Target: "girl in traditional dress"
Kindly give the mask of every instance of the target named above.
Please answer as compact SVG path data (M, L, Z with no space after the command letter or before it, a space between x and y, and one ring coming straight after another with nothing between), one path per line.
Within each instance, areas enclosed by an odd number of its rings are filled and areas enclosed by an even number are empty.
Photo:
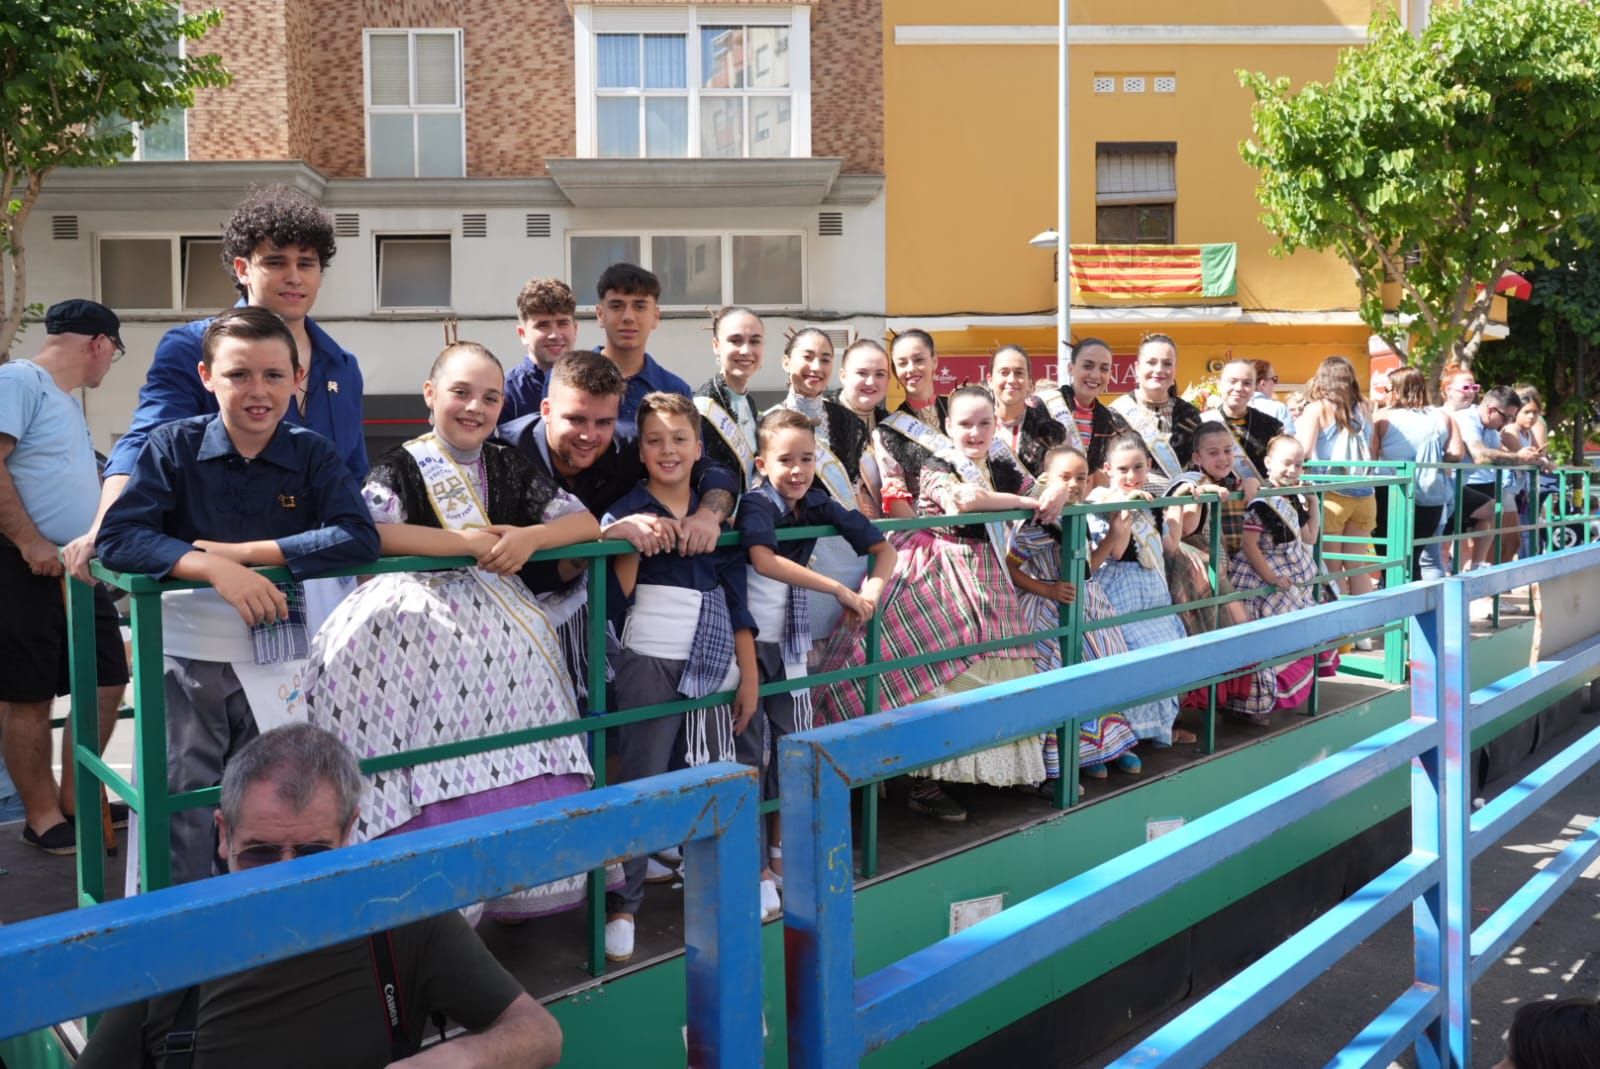
M1045 389L1040 396L1048 411L1066 430L1065 441L1086 453L1092 485L1105 486L1104 457L1107 442L1129 428L1122 415L1101 403L1097 397L1111 385L1113 370L1113 354L1108 344L1097 338L1084 338L1074 347L1069 370L1072 380L1056 389Z
M893 414L893 433L884 433L892 421L882 421L873 438L874 452L878 459L884 486L882 498L883 515L894 518L909 518L915 514L915 505L919 498L921 468L932 451L919 436L919 425L937 436L943 436L947 417L947 400L936 394L937 357L931 336L919 329L910 329L895 336L889 354L893 370L905 393L905 398Z
M422 390L435 430L392 450L376 463L363 489L386 555L476 558L478 566L454 571L380 575L348 596L320 629L312 646L305 687L310 720L338 734L360 757L372 757L577 720L578 712L559 642L541 606L521 576L531 553L598 538L600 526L586 509L513 449L490 439L503 400L504 374L494 355L478 344L460 341L441 352ZM581 792L593 781L583 736L570 735L373 774L354 829L359 841ZM578 875L490 902L489 914L515 920L573 907L584 900L585 877Z
M1002 565L1006 533L994 525L974 524L919 530L900 536L899 556L882 601L883 660L913 656L940 647L1021 636L1029 633L1020 604ZM1007 455L993 453L995 422L993 403L982 387L964 387L951 394L944 434L906 413L897 413L875 432L880 443L891 435L905 437L917 450L915 507L920 516L1030 508L1048 521L1040 502L1029 495L1034 480ZM970 690L1031 674L1035 650L1027 643L886 672L878 683L884 708L895 708L928 698ZM966 811L939 789L938 781L1001 785L1037 784L1044 779L1043 754L1036 737L1030 737L923 769L909 799L910 808L943 820L964 821ZM815 689L816 716L823 723L861 716L865 707L865 681L849 681ZM823 656L823 671L865 663L864 627L858 625L838 629ZM901 466L885 467L885 499L902 500L910 494Z
M880 518L883 514L881 500L882 475L871 442L878 423L889 415L885 405L890 381L889 358L883 346L871 339L861 338L849 345L840 358L840 386L838 400L841 406L858 420L865 430L866 440L858 460L857 505L859 511L871 518Z
M754 475L758 413L748 393L751 380L763 363L765 335L762 320L752 311L739 305L721 308L712 318L712 338L717 370L711 378L695 390L695 404L702 418L705 456L739 475L741 493L750 488Z
M1129 502L1130 507L1116 512L1091 514L1088 521L1091 548L1090 583L1111 605L1115 613L1122 616L1172 604L1165 577L1165 554L1177 551L1178 529L1165 521L1161 511L1142 504L1153 499L1145 487L1150 476L1151 460L1143 438L1131 430L1112 439L1106 447L1104 470L1108 486L1091 490L1088 500ZM1174 726L1180 703L1175 695L1126 712L1136 735L1164 748L1173 742L1192 743L1198 740L1194 733ZM1130 649L1140 649L1186 637L1176 616L1160 616L1120 625L1123 638Z
M1075 602L1079 588L1061 578L1063 525L1026 522L1017 528L1007 560L1008 571L1017 589L1029 631L1038 632L1059 627L1061 606ZM1104 780L1108 765L1133 775L1141 772L1141 762L1131 751L1138 741L1127 716L1114 712L1079 724L1079 765L1083 776ZM1086 456L1074 446L1062 444L1051 448L1043 458L1040 486L1065 485L1068 505L1082 501L1090 483ZM1127 651L1128 647L1118 627L1084 632L1082 655L1084 661ZM1035 672L1052 671L1062 665L1062 639L1049 637L1036 640ZM1084 621L1107 619L1115 613L1097 586L1084 584ZM1059 768L1055 733L1044 736L1046 773L1053 779ZM1153 707L1140 709L1133 715L1148 721L1160 716L1163 710Z
M1170 498L1212 493L1225 496L1219 507L1204 502L1168 508L1167 521L1183 532L1175 553L1166 558L1169 591L1175 604L1195 602L1234 591L1227 574L1227 558L1240 547L1244 526L1245 502L1256 497L1260 480L1239 470L1236 441L1227 425L1208 421L1199 426L1193 438L1193 464L1165 491ZM1222 707L1257 723L1264 723L1278 701L1273 671L1260 668L1217 684L1217 700ZM1189 636L1199 636L1226 625L1246 622L1252 617L1241 602L1186 611L1179 616ZM1213 584L1209 570L1211 517L1214 508L1220 513L1222 558L1217 562L1217 582ZM1209 697L1203 688L1184 698L1184 703L1205 707Z
M1312 549L1319 535L1317 503L1297 495L1256 497L1247 506L1240 550L1230 559L1229 578L1236 589L1272 588L1268 594L1242 602L1255 620L1313 606L1317 602L1310 581L1319 573ZM1314 680L1313 664L1320 659L1322 674L1331 674L1338 666L1338 651L1329 650L1315 658L1309 656L1275 668L1278 708L1295 709L1309 698ZM1269 442L1265 462L1269 483L1276 488L1299 485L1304 461L1304 449L1295 438L1282 434Z
M1135 370L1136 380L1134 391L1117 399L1112 406L1144 440L1153 460L1158 483L1169 483L1180 476L1190 460L1193 436L1201 422L1202 414L1196 407L1177 395L1175 384L1177 353L1175 341L1163 334L1150 334L1141 344Z
M800 412L815 423L817 480L844 508L857 509L856 489L860 481L860 464L870 433L863 421L841 403L824 397L834 360L833 343L821 329L808 326L790 337L785 347L782 366L789 379L789 393L778 407ZM810 567L854 591L866 576L867 563L844 538L836 536L817 540ZM819 641L831 635L843 611L836 598L814 591L806 591L812 636Z
M1067 442L1067 429L1052 417L1039 400L1033 397L1033 384L1029 358L1024 350L1013 344L996 349L991 359L989 385L995 399L998 424L997 436L1008 446L1026 470L1037 478L1041 472L1045 455L1053 447Z

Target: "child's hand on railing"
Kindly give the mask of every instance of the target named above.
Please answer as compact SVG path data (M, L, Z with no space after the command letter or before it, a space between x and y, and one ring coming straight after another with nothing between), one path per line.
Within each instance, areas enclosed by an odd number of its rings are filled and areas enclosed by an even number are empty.
M1051 524L1058 521L1064 507L1070 503L1069 498L1072 489L1063 483L1051 486L1035 499L1033 505L1023 505L1035 509L1035 519L1042 524Z
M624 540L643 556L650 556L673 549L678 543L680 531L676 522L665 518L643 514L637 514L615 521L602 532L602 538Z
M208 567L208 578L217 594L237 611L248 626L289 618L286 597L274 583L250 568L217 554Z
M834 595L843 610L843 615L849 627L863 626L876 607L859 594L840 583Z
M469 554L481 564L498 543L500 539L498 535L485 528L473 528L459 532Z
M506 575L517 573L527 562L528 558L542 547L544 529L539 526L519 527L504 525L489 525L481 530L496 537L495 545L483 556L479 558L479 566L495 574Z
M1076 598L1076 589L1073 583L1065 581L1057 581L1045 584L1049 598L1060 604L1072 604Z

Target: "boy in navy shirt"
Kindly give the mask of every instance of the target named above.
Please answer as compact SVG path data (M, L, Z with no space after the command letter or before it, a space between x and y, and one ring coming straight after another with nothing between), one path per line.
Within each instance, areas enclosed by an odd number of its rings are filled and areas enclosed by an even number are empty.
M881 531L855 509L852 483L835 458L829 458L836 471L819 471L815 423L799 411L778 408L767 413L758 426L757 486L742 498L737 521L749 561L749 603L760 637L755 649L761 684L804 677L811 640L807 590L831 595L842 605L847 623L861 623L875 612L885 583L892 573L898 556ZM763 768L763 798L777 798L776 739L813 726L808 688L761 698L761 713L738 739L739 761ZM859 592L807 566L817 539L777 541L777 531L785 527L833 525L858 554L872 556L872 567ZM763 912L777 910L776 888L781 864L781 830L778 814L772 814L768 865L762 880Z
M755 626L748 610L745 565L741 551L731 548L687 556L668 551L646 555L635 553L613 559L616 579L631 605L615 664L614 698L619 710L737 690L734 704L641 721L620 727L619 782L628 782L687 766L735 759L735 736L745 732L757 709ZM656 517L669 524L679 524L699 506L690 471L701 453L699 413L686 395L657 392L644 396L639 407L640 449L646 472L644 482L614 502L601 527L636 513ZM641 856L624 862L624 891L608 895L607 959L626 962L633 954L635 914L641 902L648 859Z
M621 371L626 383L618 414L617 431L625 436L634 436L638 429L639 409L644 396L652 392L667 392L692 397L692 389L685 380L663 367L648 352L649 338L660 320L659 300L662 290L660 280L654 273L632 264L619 263L608 266L597 282L596 318L605 335L605 343L596 348Z
M249 305L216 316L203 335L199 375L219 404L219 413L176 420L151 431L126 487L108 510L96 546L105 565L116 570L207 583L209 587L163 595L169 789L178 793L217 785L225 762L264 727L303 713L296 670L309 651L299 580L377 559L380 541L355 479L329 439L283 420L301 375L297 348L287 325L273 312ZM210 875L215 855L212 813L196 808L171 817L174 884ZM281 588L251 569L263 565L285 565L296 581Z

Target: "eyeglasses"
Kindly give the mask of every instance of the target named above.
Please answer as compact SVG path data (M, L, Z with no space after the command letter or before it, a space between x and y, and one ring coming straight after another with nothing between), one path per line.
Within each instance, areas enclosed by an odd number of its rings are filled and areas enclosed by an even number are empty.
M1498 414L1501 418L1508 421L1514 419L1517 413L1516 410L1509 410L1498 407L1494 407L1489 410L1494 414Z
M284 860L295 859L317 855L332 850L334 845L327 843L270 844L262 843L242 848L233 854L234 867L238 869L250 869L272 864Z

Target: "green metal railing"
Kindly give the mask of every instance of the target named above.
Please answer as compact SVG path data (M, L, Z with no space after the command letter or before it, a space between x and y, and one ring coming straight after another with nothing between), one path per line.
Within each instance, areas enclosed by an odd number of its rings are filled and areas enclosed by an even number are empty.
M155 889L171 883L169 817L177 811L217 805L219 787L171 794L167 778L161 593L204 585L111 572L96 564L94 575L130 597L135 777L132 781L111 768L99 754L95 693L93 611L89 585L69 580L72 669L72 760L77 764L76 803L79 814L99 812L101 784L126 802L139 818L138 845L142 888ZM588 735L595 787L606 786L606 729L731 701L733 691L625 710L605 707L606 568L588 567L588 709L576 720L364 759L360 767L368 774L580 733ZM1155 616L1211 609L1269 593L1271 588L1258 587L1094 622L1084 620L1082 598L1062 607L1057 628L885 660L879 617L867 622L864 664L805 676L806 687L864 679L866 715L880 709L878 680L885 672L1052 639L1060 640L1064 664L1080 661L1084 633ZM1076 505L1064 511L1062 579L1079 584L1087 578L1087 517L1124 508L1119 502ZM1363 479L1317 476L1309 487L1261 490L1268 495L1367 486L1390 494L1390 514L1410 520L1412 471ZM104 899L104 838L99 820L79 821L78 898L84 906ZM1383 571L1391 585L1407 581L1409 528L1382 536L1382 556L1321 553L1322 558L1347 560L1361 571ZM1055 784L1054 804L1062 808L1076 803L1078 785L1077 722L1064 722L1057 731L1063 771ZM1223 565L1219 494L1158 498L1146 507L1201 504L1210 510L1208 571L1214 592ZM365 575L446 570L474 566L471 558L395 557L335 574ZM594 976L603 973L604 879L599 871L589 880L589 961ZM1030 517L1025 511L879 521L885 533ZM530 559L596 562L634 552L625 541L601 541L540 552ZM862 875L877 874L877 789L863 788ZM1202 752L1215 752L1216 685L1236 672L1190 683L1181 691L1209 687ZM1383 677L1397 683L1403 679L1405 664L1402 643L1386 641ZM814 526L779 531L781 541L834 535L832 527ZM792 683L780 681L760 687L761 696L790 692ZM261 573L279 582L289 577L283 568L262 568ZM1313 583L1330 582L1353 572L1320 572ZM737 533L724 533L718 545L739 546ZM1307 713L1317 711L1315 681ZM1576 517L1564 514L1549 523L1569 522ZM775 812L778 802L770 800L762 810Z

